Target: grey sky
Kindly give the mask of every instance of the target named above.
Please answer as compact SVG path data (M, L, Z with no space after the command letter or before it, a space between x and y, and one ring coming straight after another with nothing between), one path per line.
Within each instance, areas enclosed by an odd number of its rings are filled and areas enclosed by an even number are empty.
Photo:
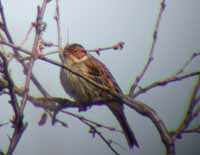
M69 41L80 43L88 49L110 46L119 41L125 41L125 48L121 51L107 51L98 56L94 55L106 64L116 79L123 91L127 93L136 76L140 72L146 61L152 40L152 34L159 8L160 0L154 0L80 0L66 1L60 0L61 25L63 41L63 47L67 41L67 30L69 30ZM145 85L175 73L192 54L194 52L200 50L200 19L199 15L200 5L200 0L177 0L175 1L166 1L166 8L160 26L153 62L141 84ZM64 155L68 154L81 155L108 155L113 154L105 144L98 137L92 138L92 135L88 133L88 128L79 121L69 116L59 114L59 118L67 122L70 127L66 129L57 124L52 127L50 121L43 128L37 125L43 110L27 105L25 119L30 123L16 150L15 155L51 155L55 154ZM191 79L183 82L172 84L164 88L158 88L138 97L143 101L150 106L153 107L170 129L174 129L180 121L185 111L195 79ZM120 134L104 131L107 136L126 148L124 150L116 145L117 150L124 155L164 155L164 147L160 140L157 130L149 120L139 115L135 111L125 108L127 117L131 126L135 133L140 145L140 149L129 150L126 144L125 138ZM3 3L10 31L13 36L16 43L19 44L22 40L30 25L35 20L37 4L41 4L42 0L3 0ZM62 97L66 96L59 82L59 68L47 63L37 61L34 67L34 72L44 86L52 96L58 96ZM200 148L196 145L200 143L200 136L194 135L184 136L183 140L177 141L177 155L185 155L189 154L196 155L200 155ZM119 127L117 122L110 112L106 107L95 107L85 113L80 113L90 119L117 127ZM44 35L45 41L57 42L57 36L56 25L53 17L55 13L55 3L51 2L48 6L45 16L45 22L47 22L47 29ZM6 99L1 97L0 101L5 104L0 104L0 123L11 117L12 109L6 104ZM14 61L10 67L12 70L12 75L16 79L19 86L23 86L24 81L23 73L20 67ZM11 133L8 126L0 129L0 148L6 148L8 140L6 133ZM199 59L193 62L186 70L186 72L200 69ZM31 50L33 35L24 47ZM30 94L40 96L39 92L33 87ZM52 59L59 60L57 56L51 56ZM69 110L77 113L77 110Z

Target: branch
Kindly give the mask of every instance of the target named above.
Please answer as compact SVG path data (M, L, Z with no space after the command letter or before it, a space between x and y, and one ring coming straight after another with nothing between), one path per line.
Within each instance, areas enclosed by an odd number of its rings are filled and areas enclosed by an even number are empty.
M118 129L109 126L103 125L97 122L93 121L90 120L82 116L77 115L67 111L62 110L61 112L65 114L70 115L79 119L79 120L83 120L84 121L92 124L96 126L94 127L102 128L112 131L117 131L115 132L124 133L120 130L116 130Z
M193 60L199 56L200 56L200 52L195 52L197 53L193 53L192 55L184 64L177 72L176 75L183 73L186 67L189 66L189 65Z
M163 80L158 81L146 86L142 88L141 86L140 89L141 90L139 90L131 96L134 98L138 97L139 95L145 93L150 90L156 87L162 87L168 84L180 81L186 79L191 78L197 76L199 76L200 75L200 71L196 71L198 72L189 73L184 75L178 76L173 76L166 78Z
M20 47L22 47L28 39L29 36L33 28L33 25L35 24L32 23L25 36L24 40L20 43Z
M200 87L200 74L199 77L194 87L194 89L191 97L189 106L188 107L187 111L183 120L180 124L176 131L175 130L174 137L176 137L174 138L181 137L181 134L188 130L190 130L190 132L193 130L188 129L190 124L191 124L192 120L199 114L199 110L198 108L195 112L194 110L198 102L196 102L196 96L197 96L199 92L198 91Z
M12 39L8 29L7 24L5 17L4 11L2 3L2 1L0 0L0 13L2 21L1 24L2 24L1 27L2 31L3 29L3 33L4 31L6 35L9 41L9 42L13 44L14 43Z
M90 128L90 132L93 136L94 137L96 133L102 140L103 140L112 151L115 155L120 155L112 146L112 144L111 146L112 141L107 140L101 132L97 130L96 126L97 124L89 120L85 119L82 117L69 112L63 111L61 111L76 118L85 124Z
M58 42L57 40L58 44L58 47L59 51L60 51L62 43L61 29L60 22L60 17L59 4L59 0L56 0L56 11L54 19L56 20L57 29L58 35Z
M10 143L8 149L8 153L5 155L12 155L16 147L19 142L19 141L21 138L24 132L28 125L26 122L25 124L21 124L20 127L16 128L15 129L11 139L10 138Z
M2 19L2 23L3 31L6 35L7 39L8 39L9 43L15 45L11 36L9 32L7 27L7 23L5 17L2 4L1 0L0 1L0 14ZM36 87L39 89L44 96L49 96L45 89L44 89L34 75L32 73L32 77L31 78ZM21 56L18 51L17 48L12 48L14 53L15 54L17 59L18 59L20 63L23 67L26 73L28 71L28 67L27 66L24 62L19 60L19 59Z
M88 52L94 52L98 54L99 56L100 54L100 52L103 51L113 49L114 50L118 50L118 49L122 50L124 48L124 44L126 43L123 42L119 42L114 45L109 47L99 48L91 50L85 50Z
M3 62L3 72L7 81L7 87L9 91L9 95L11 99L10 103L11 103L14 113L15 114L13 120L11 121L13 126L14 130L12 137L10 139L10 144L8 150L8 155L12 155L12 154L16 147L19 142L20 139L23 134L24 130L25 130L27 125L24 125L23 121L23 117L20 116L20 111L19 104L18 104L14 89L14 85L13 80L12 80L8 71L8 63L7 59L1 51L0 52L0 57L2 58Z
M19 104L18 104L16 96L14 90L14 85L13 80L12 80L8 71L8 61L6 57L5 56L1 50L0 52L0 56L3 61L2 66L3 64L2 68L3 66L3 72L8 83L8 86L7 87L9 91L9 95L11 100L10 102L12 106L13 110L15 114L16 119L17 118L19 114Z
M196 133L200 134L200 125L196 127L191 129L183 130L185 131L181 132L185 134L186 133Z
M133 95L136 88L137 88L138 84L142 79L143 77L150 65L153 60L153 55L154 49L156 45L157 39L158 30L160 25L161 19L166 6L165 1L166 0L162 0L161 5L160 3L160 8L159 13L157 18L156 23L153 34L153 39L149 53L148 59L141 73L137 76L135 81L131 87L129 93L130 97L131 96Z
M23 121L23 111L26 101L26 95L27 97L26 91L23 99L25 100L22 100L22 107L19 108L17 112L18 115L15 115L15 117L13 121L12 122L14 126L14 130L11 140L10 138L10 142L7 155L12 155L23 133L27 126L27 124L24 124ZM11 44L15 44L14 43L10 34L8 30L6 22L5 17L1 0L0 1L0 13L2 21L1 29L2 29L6 36L8 40ZM41 86L37 80L33 77L34 80L37 85L36 86L42 90L43 90ZM13 50L16 55L19 59L20 56L17 50L13 48ZM25 63L21 62L26 72L27 71L27 67ZM31 76L29 74L27 77L31 78ZM28 88L28 84L27 83L25 87ZM13 100L12 98L11 100ZM41 12L42 14L42 11Z
M29 90L30 80L31 79L33 66L36 59L36 55L39 53L37 53L38 51L38 47L42 31L44 31L44 27L43 18L47 4L48 4L49 0L43 0L43 3L41 7L42 8L38 7L38 13L36 21L36 34L33 45L32 52L32 57L28 65L28 69L25 83L25 90L23 98L21 102L21 112L22 114L25 107L27 100Z

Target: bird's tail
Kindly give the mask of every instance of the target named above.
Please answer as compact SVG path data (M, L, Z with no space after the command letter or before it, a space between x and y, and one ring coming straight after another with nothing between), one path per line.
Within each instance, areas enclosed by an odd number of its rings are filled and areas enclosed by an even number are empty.
M120 108L115 109L117 108L113 108L113 106L109 106L110 109L117 119L125 135L127 142L129 146L129 148L133 148L134 146L139 147L138 143L133 132L130 127L124 114L122 107L119 109Z

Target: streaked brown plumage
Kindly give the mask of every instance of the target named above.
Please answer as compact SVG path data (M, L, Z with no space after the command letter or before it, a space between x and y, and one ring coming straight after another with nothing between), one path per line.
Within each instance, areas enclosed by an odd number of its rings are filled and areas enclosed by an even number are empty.
M81 45L77 44L72 44L65 47L64 51L62 54L61 59L65 65L67 65L77 72L102 85L107 87L116 92L121 94L122 92L120 88L116 82L114 78L104 64L91 55L87 53ZM93 85L80 78L68 71L62 68L60 74L61 83L63 87L67 94L74 98L79 104L90 103L102 100L106 100L113 99L111 95L97 88ZM133 132L129 126L123 111L123 104L115 101L107 103L107 105L119 122L121 127L123 130L129 146L131 149L134 145L138 147L139 146Z

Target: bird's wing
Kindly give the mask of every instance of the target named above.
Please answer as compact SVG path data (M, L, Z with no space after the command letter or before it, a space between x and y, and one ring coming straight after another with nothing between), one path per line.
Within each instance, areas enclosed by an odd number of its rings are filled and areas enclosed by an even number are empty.
M88 56L88 60L84 62L86 70L85 70L84 74L89 77L96 82L103 85L116 92L121 94L122 92L111 73L109 71L104 64L94 57L90 55Z

